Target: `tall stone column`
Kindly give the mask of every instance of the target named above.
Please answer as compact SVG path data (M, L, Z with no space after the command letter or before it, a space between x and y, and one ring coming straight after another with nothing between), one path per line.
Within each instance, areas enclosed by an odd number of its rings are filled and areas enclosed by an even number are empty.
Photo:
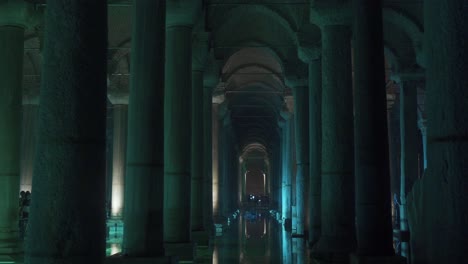
M163 99L164 71L165 1L137 1L133 7L133 19L131 61L131 72L128 114L128 126L126 168L124 192L124 225L123 252L131 257L151 257L163 255L162 219L163 209L163 130Z
M351 258L351 263L381 263L395 255L392 244L393 235L391 219L389 149L388 142L387 113L384 64L382 18L382 8L381 1L369 0L353 0L353 19L354 83L355 149L356 219L357 251ZM390 263L397 263L395 259Z
M322 152L321 147L322 126L321 121L322 72L321 51L318 47L310 48L301 47L299 50L299 58L308 64L309 102L309 160L310 164L309 171L309 229L309 246L313 246L319 239L321 226L321 156Z
M424 170L427 169L427 124L426 120L422 113L419 110L418 112L418 127L421 134L422 139L423 153L423 168Z
M203 153L202 151L203 159L203 207L202 205L203 213L203 217L204 229L209 233L212 228L213 206L213 202L212 167L212 89L209 87L204 87L203 92Z
M290 119L291 115L287 112L282 112L281 114L285 122L282 125L282 183L282 218L287 219L292 220L291 209L291 180L292 170L291 163L292 159L291 146L291 121Z
M203 204L202 194L203 190L203 157L202 153L203 145L202 147L203 139L203 95L203 70L194 68L192 72L192 107L191 111L192 121L191 146L191 225L191 231L199 231L203 230L203 212L202 208Z
M164 234L166 256L181 256L189 259L193 259L193 247L191 243L191 226L190 222L191 190L191 116L192 107L191 92L192 83L191 79L192 71L191 67L192 53L192 24L170 23L166 26L166 62L164 114ZM168 8L169 14L172 9Z
M295 114L294 117L296 145L296 180L295 184L296 188L296 209L297 215L296 230L296 234L302 236L305 234L305 229L308 210L308 198L309 176L309 126L308 122L309 120L308 116L309 112L308 106L309 92L309 86L293 86L294 102L294 110Z
M31 210L26 246L25 262L33 264L52 263L103 263L105 252L105 162L106 104L107 16L107 3L99 1L65 1L49 0L47 4L46 22L41 91L40 96L40 128L37 149L38 154L35 161Z
M113 131L112 175L111 202L111 218L116 219L122 219L123 215L124 201L125 172L127 136L128 120L128 101L124 101L120 102L112 101L113 105Z
M191 127L192 131L191 136L191 228L193 241L202 244L208 245L208 237L205 231L204 218L204 207L207 206L203 203L204 199L204 180L207 176L203 174L204 170L204 160L203 135L204 129L203 125L204 113L204 73L208 50L209 33L199 32L194 37L192 60L192 92Z
M466 0L441 1L429 0L424 2L425 43L427 59L426 78L426 94L425 107L427 115L427 170L423 178L416 183L408 196L408 217L411 234L411 256L413 263L465 263L468 256L468 228L468 179L467 175L468 167L468 99L468 55L466 45L468 37L468 6Z
M21 149L21 157L20 180L20 191L32 191L32 185L33 171L36 149L37 141L38 123L39 101L38 95L36 98L32 99L23 100L22 109Z
M24 38L24 27L8 25L0 25L0 131L0 240L0 254L16 253L21 250L18 243L18 210L20 174L20 151L21 119L21 102Z
M316 258L331 261L347 260L349 254L355 249L355 224L354 201L354 150L352 89L351 68L351 38L349 25L324 24L322 28L322 79L323 83L322 96L322 156L321 213L321 220L322 226L320 238L314 248Z
M219 155L220 149L219 145L220 129L220 122L218 118L220 105L221 101L217 98L213 98L212 111L212 196L213 206L212 204L213 212L213 218L217 219L216 218L220 216L220 187L219 183L220 173L220 161Z
M402 76L400 87L400 151L400 208L400 230L402 234L407 234L409 230L407 216L407 206L406 197L418 177L418 147L417 114L417 86L415 82ZM409 245L407 240L401 242L401 255L408 258L409 256ZM402 238L407 237L407 235L403 235Z

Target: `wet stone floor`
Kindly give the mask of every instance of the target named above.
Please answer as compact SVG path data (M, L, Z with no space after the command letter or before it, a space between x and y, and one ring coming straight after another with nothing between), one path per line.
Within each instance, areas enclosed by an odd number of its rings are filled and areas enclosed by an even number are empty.
M199 263L228 264L232 263L253 264L270 263L274 264L278 263L293 264L309 264L308 251L303 239L299 238L292 238L290 232L285 231L282 224L277 221L266 211L260 212L243 212L235 219L231 219L229 224L224 224L222 229L218 228L216 235L211 242L209 247L204 246L197 247L196 258L193 262L180 262L183 263ZM109 233L106 254L108 256L119 253L121 249L123 229L121 222L108 222Z

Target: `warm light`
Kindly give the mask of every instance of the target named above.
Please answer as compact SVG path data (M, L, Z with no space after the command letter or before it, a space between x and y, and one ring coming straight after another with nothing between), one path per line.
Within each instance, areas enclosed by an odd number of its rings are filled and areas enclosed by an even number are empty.
M117 218L122 217L123 213L124 188L123 181L121 181L122 177L121 173L116 172L114 173L113 174L112 193L111 208L111 215L113 218Z
M212 189L212 195L213 209L213 213L216 214L218 213L219 209L219 181L218 183L219 176L217 171L213 170Z
M121 244L118 244L114 243L116 244L111 244L111 253L109 254L113 255L118 253L121 252L122 248L121 250Z

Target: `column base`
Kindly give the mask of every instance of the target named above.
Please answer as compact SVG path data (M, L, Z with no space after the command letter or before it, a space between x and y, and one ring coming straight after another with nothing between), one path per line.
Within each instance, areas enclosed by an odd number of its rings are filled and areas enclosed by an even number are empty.
M0 263L16 263L12 257L5 255L0 255Z
M207 231L203 230L199 230L197 231L193 231L191 232L192 240L198 246L208 246L209 244L209 234Z
M165 255L168 257L177 257L179 261L192 261L195 259L196 255L196 248L194 244L195 243L165 243L164 245Z
M173 264L178 263L178 261L176 257L165 257L145 258L137 258L115 257L109 257L111 258L106 258L105 263L106 264Z
M350 255L350 264L406 264L406 260L404 257L398 256L366 256L358 255L354 253Z

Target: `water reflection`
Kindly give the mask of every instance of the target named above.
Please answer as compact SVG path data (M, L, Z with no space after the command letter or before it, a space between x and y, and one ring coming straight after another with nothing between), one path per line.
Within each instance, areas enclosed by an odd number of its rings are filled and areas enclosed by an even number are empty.
M262 263L289 263L304 264L309 263L304 239L298 238L291 239L291 233L285 231L281 223L279 223L266 212L244 212L243 217L240 217L232 222L229 228L219 237L215 237L213 252L213 263L241 263L245 264Z

